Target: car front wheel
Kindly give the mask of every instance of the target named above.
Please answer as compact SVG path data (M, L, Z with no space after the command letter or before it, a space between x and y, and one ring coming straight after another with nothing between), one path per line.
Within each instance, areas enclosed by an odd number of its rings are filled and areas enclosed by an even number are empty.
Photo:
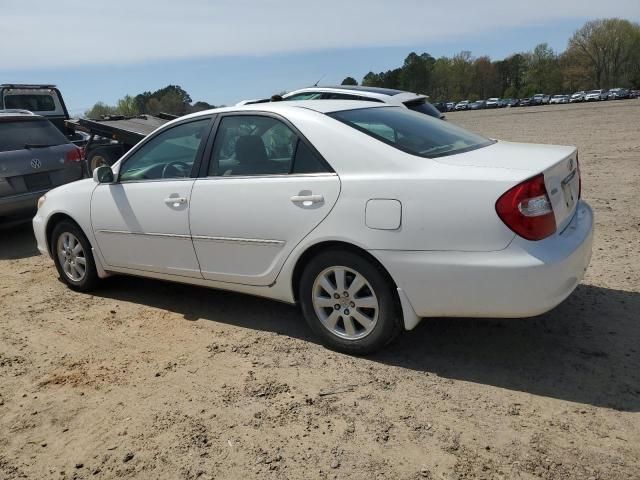
M346 250L333 250L323 252L312 259L306 267L301 278L299 296L305 318L312 329L327 347L341 352L353 354L366 354L374 352L392 341L402 330L402 319L393 284L379 266L365 257Z
M90 245L88 240L82 231L76 224L69 221L62 221L54 227L51 238L52 256L61 279L74 290L85 291L93 290L99 281Z

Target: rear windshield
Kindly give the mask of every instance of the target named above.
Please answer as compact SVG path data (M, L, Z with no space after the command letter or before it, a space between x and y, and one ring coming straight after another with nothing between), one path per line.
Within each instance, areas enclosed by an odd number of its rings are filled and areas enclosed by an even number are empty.
M408 153L428 158L433 158L451 155L473 150L490 145L495 141L467 131L448 122L443 121L399 107L380 107L332 112L328 115L376 139Z
M44 94L22 94L18 95L6 95L4 98L5 109L25 109L31 111L55 111L56 107L52 96Z
M30 147L59 145L69 143L65 136L49 121L44 119L36 120L24 120L0 122L0 151L8 151L24 149L28 146Z

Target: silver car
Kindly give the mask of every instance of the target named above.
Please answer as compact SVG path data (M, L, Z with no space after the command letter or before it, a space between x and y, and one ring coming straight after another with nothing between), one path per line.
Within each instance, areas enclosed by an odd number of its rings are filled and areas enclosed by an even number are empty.
M50 121L43 117L24 110L0 110L0 222L11 220L32 215L36 210L38 198L50 189L83 178L82 150L72 144Z

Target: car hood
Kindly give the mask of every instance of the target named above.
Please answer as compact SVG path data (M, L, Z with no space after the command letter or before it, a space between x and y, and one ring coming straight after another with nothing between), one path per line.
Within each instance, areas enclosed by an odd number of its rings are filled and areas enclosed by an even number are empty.
M544 171L562 159L569 157L576 151L575 147L539 144L531 144L497 141L494 144L468 152L433 159L440 163L458 166L463 166L520 170L536 174Z

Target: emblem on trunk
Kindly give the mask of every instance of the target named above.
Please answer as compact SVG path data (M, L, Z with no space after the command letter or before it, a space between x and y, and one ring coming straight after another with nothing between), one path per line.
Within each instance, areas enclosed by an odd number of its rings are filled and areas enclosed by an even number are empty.
M39 159L35 158L31 160L30 164L33 169L39 169L41 166L41 162Z

